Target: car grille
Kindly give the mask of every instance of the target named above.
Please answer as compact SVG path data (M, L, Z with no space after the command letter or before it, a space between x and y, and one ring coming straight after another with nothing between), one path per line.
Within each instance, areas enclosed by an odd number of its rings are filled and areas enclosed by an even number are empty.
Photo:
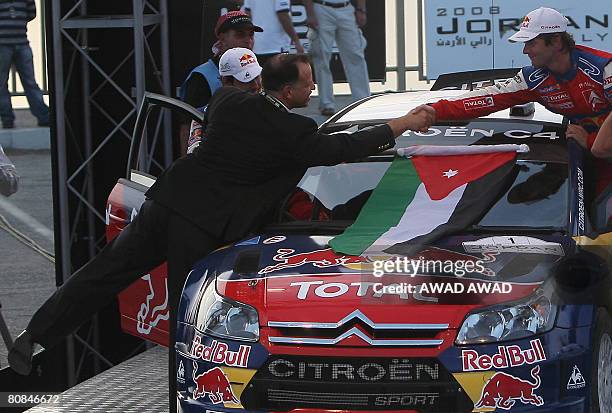
M260 368L243 393L241 399L242 404L249 410L263 410L286 411L297 408L326 409L383 410L415 410L423 412L471 412L474 406L452 376L435 358L347 358L307 357L276 355L270 357L264 366Z
M372 346L401 347L433 347L442 345L444 340L437 337L441 332L448 329L448 324L407 324L375 323L358 309L337 322L324 322L269 321L267 326L274 329L268 338L272 344L308 345L342 345L343 341L357 336L365 343Z

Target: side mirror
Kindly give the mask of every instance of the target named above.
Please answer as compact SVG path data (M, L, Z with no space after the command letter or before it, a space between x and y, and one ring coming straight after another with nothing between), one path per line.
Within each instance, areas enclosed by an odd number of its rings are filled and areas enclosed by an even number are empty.
M535 112L535 105L532 101L528 103L520 105L516 105L510 108L510 115L513 116L518 116L525 117L533 115Z

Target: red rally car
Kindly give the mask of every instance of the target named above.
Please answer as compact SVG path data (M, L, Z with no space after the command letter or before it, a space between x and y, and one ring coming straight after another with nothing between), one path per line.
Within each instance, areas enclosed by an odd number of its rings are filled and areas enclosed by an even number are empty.
M310 216L294 217L287 201L279 206L278 221L262 232L211 253L195 265L184 286L178 316L176 355L177 400L182 412L488 412L499 411L536 412L612 412L612 289L610 279L610 189L596 196L591 184L594 178L585 153L575 142L566 139L564 119L536 104L468 121L433 125L428 132L407 132L398 139L395 150L338 166L309 168L295 192L308 195ZM401 149L420 144L444 147L513 144L529 146L512 161L512 174L483 212L465 226L400 254L376 249L353 255L333 250L334 240L361 219ZM121 295L122 325L127 332L167 346L168 305L165 266L145 275ZM462 92L447 90L380 95L363 100L338 113L320 127L326 132L358 129L383 122L424 103L454 96ZM108 235L112 238L136 212L154 178L136 167L132 156L127 176L119 180L107 203ZM185 106L170 99L149 94L144 104L174 106L186 112ZM429 215L414 214L409 226L430 225Z

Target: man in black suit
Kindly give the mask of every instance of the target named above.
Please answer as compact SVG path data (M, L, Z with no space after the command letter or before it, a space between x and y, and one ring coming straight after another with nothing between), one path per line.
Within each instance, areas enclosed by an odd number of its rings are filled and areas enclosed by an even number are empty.
M308 167L316 165L331 165L376 153L393 146L394 138L407 130L425 130L431 124L431 115L426 111L406 114L385 124L357 132L328 135L318 133L316 124L312 119L289 112L293 108L306 106L314 87L309 61L305 55L278 55L269 60L262 74L265 93L255 95L231 87L219 89L210 101L207 113L207 141L192 154L175 161L158 179L146 194L147 198L134 220L94 258L77 272L47 300L35 314L26 329L17 339L9 354L9 363L18 373L30 373L33 342L48 347L58 342L113 299L119 292L141 276L167 260L168 266L171 347L174 341L175 311L186 276L194 263L213 250L258 230L271 219L271 215L282 199L293 189ZM170 385L175 378L171 351Z

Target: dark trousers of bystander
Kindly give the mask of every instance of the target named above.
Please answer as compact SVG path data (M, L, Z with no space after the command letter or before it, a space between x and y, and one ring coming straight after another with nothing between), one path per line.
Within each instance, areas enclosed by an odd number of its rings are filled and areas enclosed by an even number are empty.
M35 80L35 76L32 51L29 43L14 45L0 45L0 118L4 127L12 127L14 122L15 117L12 106L10 93L8 87L9 74L11 65L14 65L20 78L31 112L38 120L39 126L49 126L49 108L44 102L42 92Z

